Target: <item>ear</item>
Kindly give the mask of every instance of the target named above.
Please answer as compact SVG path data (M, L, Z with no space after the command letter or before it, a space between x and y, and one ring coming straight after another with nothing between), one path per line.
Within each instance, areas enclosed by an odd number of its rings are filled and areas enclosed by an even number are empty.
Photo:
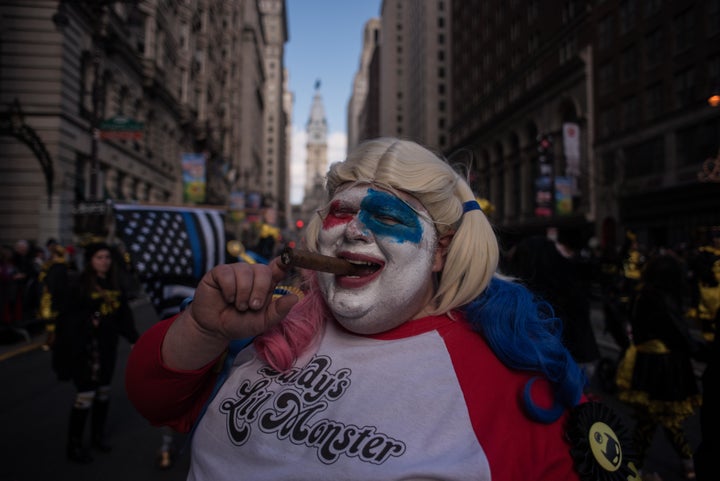
M448 247L454 236L454 232L451 231L439 238L436 246L433 259L432 272L440 272L444 267L445 262L447 254Z

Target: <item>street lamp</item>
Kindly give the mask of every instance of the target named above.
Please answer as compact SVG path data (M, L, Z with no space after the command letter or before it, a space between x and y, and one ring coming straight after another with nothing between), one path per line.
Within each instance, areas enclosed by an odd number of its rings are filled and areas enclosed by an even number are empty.
M98 154L99 148L102 102L101 65L103 54L105 31L104 33L107 12L106 7L117 3L130 4L135 4L138 0L93 0L81 1L71 2L80 8L91 8L95 19L92 35L92 72L90 126L91 141L90 158L89 201L97 201L101 200L99 185L99 176L100 172ZM62 30L70 24L66 4L70 0L60 0L57 12L53 15L52 19L58 29Z
M715 83L714 88L712 88L711 92L707 100L708 104L712 107L716 107L720 106L720 81Z

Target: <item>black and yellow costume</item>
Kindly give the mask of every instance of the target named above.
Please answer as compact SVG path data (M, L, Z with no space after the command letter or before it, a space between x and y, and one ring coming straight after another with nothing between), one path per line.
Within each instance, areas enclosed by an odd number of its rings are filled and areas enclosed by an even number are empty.
M648 263L643 274L642 282L632 308L631 321L633 340L618 368L619 399L635 407L636 428L634 435L634 441L641 460L649 447L655 430L658 425L662 427L679 455L686 462L692 459L692 451L683 432L683 421L693 414L701 399L692 365L691 358L697 344L691 338L682 305L683 291L683 272L680 262L671 256L661 256Z
M92 411L92 445L101 451L107 451L111 448L103 442L103 434L108 412L110 388L116 364L119 336L126 338L133 345L139 337L126 296L112 270L106 277L99 277L90 266L93 255L101 250L111 250L107 244L97 243L86 247L86 270L74 279L65 275L66 290L57 291L62 297L50 302L57 310L55 337L53 348L53 367L59 380L74 382L77 391L76 398L70 414L67 454L69 459L75 462L86 463L93 460L84 449L82 439L87 416ZM57 282L64 282L58 278Z

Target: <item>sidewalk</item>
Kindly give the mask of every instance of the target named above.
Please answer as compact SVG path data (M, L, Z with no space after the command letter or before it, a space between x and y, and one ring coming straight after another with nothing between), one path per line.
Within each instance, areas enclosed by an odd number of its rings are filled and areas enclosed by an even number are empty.
M37 349L41 348L45 341L46 335L44 324L40 321L31 321L21 328L5 326L0 327L0 362L20 354Z

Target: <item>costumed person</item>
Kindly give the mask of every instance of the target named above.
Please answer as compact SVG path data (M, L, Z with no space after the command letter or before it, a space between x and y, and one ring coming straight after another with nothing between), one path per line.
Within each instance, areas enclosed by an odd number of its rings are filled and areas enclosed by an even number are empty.
M572 260L562 255L553 241L544 236L533 236L522 240L515 245L508 262L508 274L518 277L532 291L551 304L556 314L563 322L563 341L575 359L585 371L588 378L592 378L600 353L590 320L590 294L587 286Z
M112 381L116 363L119 336L123 337L132 345L139 337L125 294L122 290L112 259L110 246L103 242L95 242L84 247L84 269L75 282L70 285L67 300L60 308L57 318L53 351L53 367L61 381L72 380L77 389L69 420L67 454L69 460L79 463L90 463L93 459L83 440L87 417L91 417L91 446L101 452L108 452L112 449L105 439L105 427L108 416Z
M715 481L720 479L720 440L717 435L720 430L720 380L720 337L718 337L718 323L720 316L720 312L715 319L715 332L712 341L709 346L705 369L702 376L702 405L700 409L700 425L701 439L693 457L698 481Z
M50 350L54 343L57 317L64 303L68 301L69 272L65 248L56 242L52 244L48 242L48 259L42 267L38 279L42 288L38 314L38 318L45 322L45 327L47 334L46 343L42 346L43 350Z
M268 262L276 253L276 246L281 239L280 230L277 226L276 228L277 216L275 209L269 208L265 208L263 212L263 220L260 226L258 237L258 242L254 249L255 252Z
M697 351L698 344L691 336L688 325L684 317L683 299L686 294L683 265L673 254L663 254L651 258L644 267L638 293L631 311L632 342L618 368L617 379L620 399L634 407L636 424L634 434L634 445L642 462L651 444L656 428L661 426L681 460L686 478L694 480L693 451L687 440L682 423L694 413L701 400L691 361L692 354Z
M559 320L523 286L497 275L499 248L494 232L466 181L438 156L413 142L384 138L360 143L343 162L331 165L327 180L328 204L307 224L305 247L348 269L338 273L308 270L302 301L294 293L273 299L274 286L283 280L288 269L282 256L265 265L239 263L217 266L203 277L189 306L177 316L158 323L144 333L129 356L125 388L138 411L156 425L170 425L181 431L193 431L189 480L230 480L241 476L258 480L476 479L481 480L563 480L596 479L597 469L616 472L605 479L633 479L632 453L624 450L622 430L611 430L615 420L608 413L599 433L595 415L606 413L598 403L585 402L582 392L586 379L561 340Z

